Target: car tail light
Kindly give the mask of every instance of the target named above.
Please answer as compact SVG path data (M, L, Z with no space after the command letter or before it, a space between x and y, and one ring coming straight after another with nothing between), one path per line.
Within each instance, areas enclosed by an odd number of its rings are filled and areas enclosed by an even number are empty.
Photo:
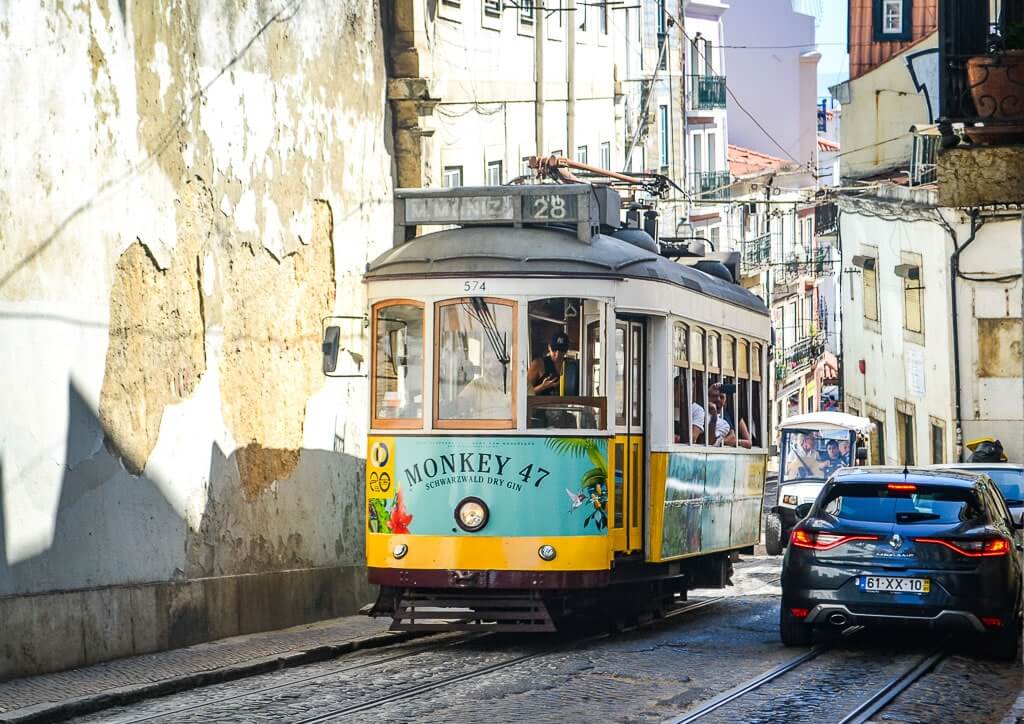
M1003 628L1003 623L1001 619L997 617L981 617L982 624L989 628Z
M1004 556L1008 554L1010 549L1010 542L1003 538L996 538L972 540L958 540L954 541L935 538L914 538L915 543L922 543L940 545L968 557L987 557Z
M917 485L913 484L905 483L887 483L887 489L892 491L913 492L917 491Z
M829 550L846 543L854 541L877 541L881 537L873 535L849 535L824 533L797 528L791 533L791 544L797 547L818 550Z
M796 618L802 619L807 617L809 614L809 609L805 608L791 608L791 614Z

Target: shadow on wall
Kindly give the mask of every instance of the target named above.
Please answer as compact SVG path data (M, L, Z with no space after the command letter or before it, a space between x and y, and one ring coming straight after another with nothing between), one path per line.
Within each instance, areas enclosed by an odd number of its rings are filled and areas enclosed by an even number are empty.
M374 596L364 576L362 487L363 461L345 454L319 450L279 451L250 446L226 456L216 444L211 449L206 499L197 529L192 529L150 477L129 475L104 443L104 428L87 402L71 384L68 395L69 415L66 461L49 549L9 565L6 525L16 525L0 505L0 617L5 632L0 638L0 680L94 663L122 656L179 647L222 637L284 627L354 612ZM261 475L273 476L277 461L295 455L290 474L255 491L250 484ZM0 502L9 483L0 467Z

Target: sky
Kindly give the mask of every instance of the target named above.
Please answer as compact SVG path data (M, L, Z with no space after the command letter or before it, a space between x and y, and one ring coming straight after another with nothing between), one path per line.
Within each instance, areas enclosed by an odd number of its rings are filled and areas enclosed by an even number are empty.
M847 0L817 0L813 9L818 21L816 29L816 40L822 56L818 66L818 97L829 97L828 87L848 79L849 59L846 51L847 33Z

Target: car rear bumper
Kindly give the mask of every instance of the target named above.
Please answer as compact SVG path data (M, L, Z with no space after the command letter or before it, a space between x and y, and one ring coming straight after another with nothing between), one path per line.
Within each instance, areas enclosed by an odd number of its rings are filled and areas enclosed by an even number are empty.
M904 614L889 614L851 611L846 605L835 603L820 603L811 608L804 622L813 625L833 625L837 626L893 624L906 625L917 625L930 628L949 630L970 630L981 633L987 629L973 612L960 610L943 610L933 615L915 615L909 611Z

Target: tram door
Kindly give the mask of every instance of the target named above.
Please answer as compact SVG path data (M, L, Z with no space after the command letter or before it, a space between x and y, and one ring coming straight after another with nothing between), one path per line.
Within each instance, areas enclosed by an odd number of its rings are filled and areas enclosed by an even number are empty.
M619 318L615 328L616 394L615 425L616 434L612 442L611 460L614 472L613 481L610 530L615 552L628 553L643 550L643 521L645 478L644 432L643 425L645 413L645 324L641 318Z

